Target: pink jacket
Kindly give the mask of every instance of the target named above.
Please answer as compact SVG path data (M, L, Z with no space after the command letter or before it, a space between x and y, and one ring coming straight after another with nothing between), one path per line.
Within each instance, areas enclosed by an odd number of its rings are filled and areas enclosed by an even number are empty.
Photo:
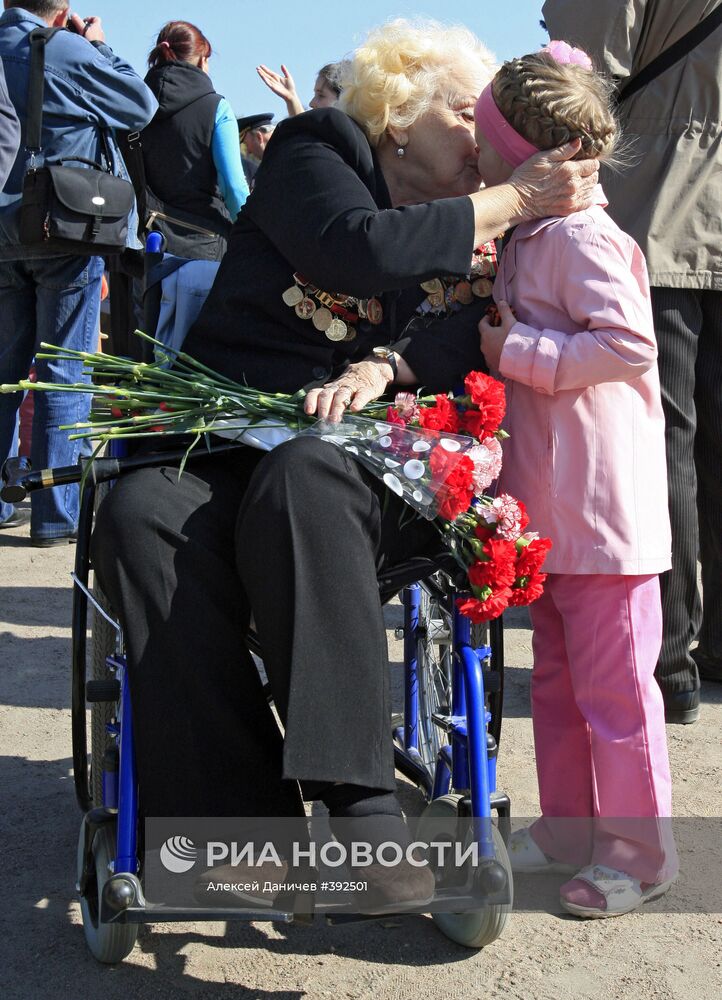
M511 436L505 443L500 488L527 503L532 529L554 540L544 569L556 573L645 575L669 569L671 541L668 513L664 429L647 272L643 255L632 239L617 227L605 212L603 191L599 187L595 206L565 218L547 218L518 226L504 252L493 293L496 300L507 299L518 317L501 354L500 373L506 380L508 411L504 426Z

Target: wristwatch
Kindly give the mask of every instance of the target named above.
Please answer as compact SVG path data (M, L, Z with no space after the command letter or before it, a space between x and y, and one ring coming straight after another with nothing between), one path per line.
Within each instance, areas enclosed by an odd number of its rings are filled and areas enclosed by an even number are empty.
M398 367L395 355L391 348L384 346L377 346L372 349L372 353L373 357L388 363L392 370L393 377L392 381L396 379L398 372Z

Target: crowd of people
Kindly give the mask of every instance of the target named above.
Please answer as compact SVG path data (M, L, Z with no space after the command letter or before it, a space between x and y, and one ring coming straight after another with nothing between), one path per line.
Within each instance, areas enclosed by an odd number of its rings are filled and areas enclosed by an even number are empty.
M161 233L167 255L190 262L198 305L184 320L184 350L218 373L268 391L306 390L306 413L337 419L398 386L445 393L483 365L507 384L509 432L500 486L525 500L535 529L553 539L545 591L531 609L534 638L532 705L542 818L510 840L511 863L521 871L569 871L560 902L576 916L616 916L666 892L678 869L668 823L673 808L664 722L693 723L700 714L700 681L722 682L721 532L722 432L719 196L720 24L715 0L690 0L683 8L640 2L547 0L542 11L553 43L498 67L490 51L467 29L397 19L374 31L346 60L320 68L307 112L286 66L256 70L288 112L278 127L269 113L237 119L208 76L213 47L198 26L171 21L158 34L145 80L107 46L99 19L68 17L67 0L5 0L0 39L7 88L0 87L0 283L0 383L25 377L42 340L88 351L97 343L103 257L25 247L18 230L24 180L30 33L41 26L61 29L47 41L43 156L103 159L135 183L140 216L128 225L128 271L151 230ZM159 464L122 478L100 508L91 548L95 572L126 630L143 812L147 815L303 816L303 800L321 799L346 830L369 838L368 818L383 817L384 838L409 839L395 791L384 624L377 583L378 567L426 551L435 535L427 521L401 517L401 502L344 452L309 437L287 442L267 454L250 449L200 459L180 477ZM80 448L58 426L85 418L90 396L41 395L33 419L31 458L34 467L73 464ZM29 522L32 545L62 544L75 539L79 495L71 486L34 496ZM453 299L477 249L499 238L501 255L492 291L501 323L487 319L488 291ZM252 615L284 734L282 739L252 659L241 640ZM18 394L0 397L0 460L17 450ZM417 904L429 898L428 872L410 866L392 885L398 899ZM318 307L341 291L354 336L332 337ZM34 362L46 381L79 381L79 365L43 371L40 357ZM554 820L572 817L603 821L570 837ZM0 529L22 526L26 512L3 504ZM430 307L429 281L450 293ZM697 555L702 563L703 602L697 589ZM614 817L640 822L615 828Z

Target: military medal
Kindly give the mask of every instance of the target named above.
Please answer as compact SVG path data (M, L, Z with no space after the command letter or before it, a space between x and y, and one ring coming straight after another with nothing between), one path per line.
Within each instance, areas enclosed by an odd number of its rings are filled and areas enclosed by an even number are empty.
M438 278L434 278L421 283L421 288L429 294L429 295L443 292L443 286L442 281Z
M315 328L321 332L325 332L327 330L333 319L331 311L324 306L322 306L315 311L311 318Z
M366 305L366 312L369 322L376 326L381 323L383 319L383 308L380 301L376 297L369 299Z
M348 329L347 325L344 321L334 317L325 332L326 337L333 342L338 342L344 340L346 337Z
M351 342L356 338L357 334L356 329L352 325L348 325L347 333L344 338L344 342Z
M298 286L294 284L283 293L282 297L285 304L292 308L298 305L304 297L304 293Z
M457 283L453 290L453 296L456 301L463 305L469 305L473 300L473 294L470 282L466 280L462 280Z
M302 296L301 300L295 305L295 311L298 317L304 320L312 318L317 310L317 307L311 298L307 296Z
M473 295L480 298L490 297L494 283L487 278L478 278L472 283L471 288Z

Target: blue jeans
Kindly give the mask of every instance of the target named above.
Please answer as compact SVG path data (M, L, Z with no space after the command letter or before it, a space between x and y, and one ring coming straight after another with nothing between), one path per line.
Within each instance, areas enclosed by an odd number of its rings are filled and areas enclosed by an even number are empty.
M101 281L104 265L101 257L65 256L32 260L0 261L0 383L14 383L26 377L42 342L81 351L96 351L99 322ZM36 469L76 464L84 442L68 440L68 432L59 430L60 426L85 421L90 413L91 394L53 392L38 392L35 397L31 453L32 466ZM79 507L79 487L72 485L33 493L31 508L31 536L38 538L64 536L76 531ZM22 394L0 395L0 463L15 452L17 411L22 401ZM82 381L82 362L37 360L36 365L38 381L63 384ZM0 502L0 523L12 514L13 506Z

